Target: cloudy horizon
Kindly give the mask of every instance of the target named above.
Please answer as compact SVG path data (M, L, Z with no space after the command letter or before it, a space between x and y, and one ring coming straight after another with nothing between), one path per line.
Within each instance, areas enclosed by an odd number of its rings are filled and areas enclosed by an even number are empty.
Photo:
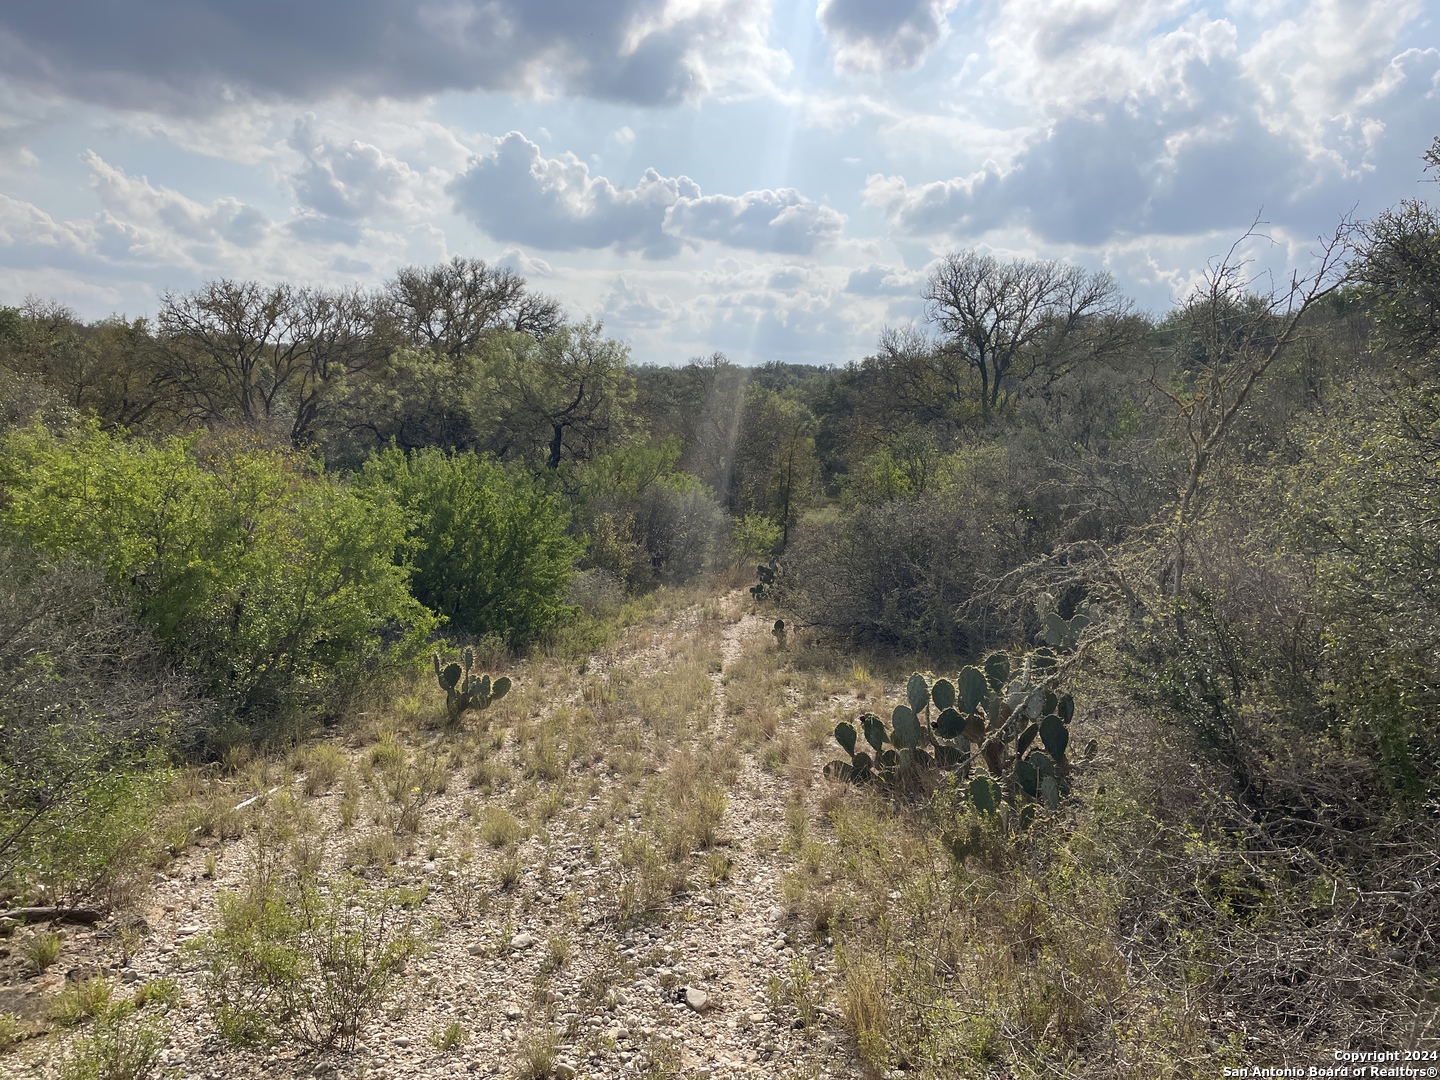
M400 267L463 255L511 266L579 318L600 318L640 362L675 363L719 349L740 362L846 363L872 351L880 329L918 317L926 269L942 254L973 247L1005 256L1056 258L1110 271L1142 308L1160 313L1259 216L1271 241L1252 245L1257 269L1293 266L1348 213L1364 219L1404 198L1426 196L1421 157L1440 130L1440 55L1434 6L1415 0L1226 3L1010 0L808 0L457 0L223 4L218 0L145 0L122 7L93 0L60 0L0 14L0 304L33 295L69 304L85 317L154 312L158 294L220 276L373 287Z

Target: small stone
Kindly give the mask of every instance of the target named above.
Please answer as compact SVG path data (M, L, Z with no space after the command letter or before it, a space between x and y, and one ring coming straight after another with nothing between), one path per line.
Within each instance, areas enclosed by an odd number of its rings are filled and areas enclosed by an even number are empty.
M554 1067L554 1074L557 1080L575 1080L578 1074L575 1066L566 1062L558 1062Z
M512 1005L506 1008L505 1013L507 1019L513 1021L517 1021L522 1018L523 1014L522 1010L516 1006Z
M139 973L132 968L127 967L121 970L121 981L127 984L132 984L139 980Z
M401 1048L409 1048L412 1044L412 1040L407 1036L398 1036L393 1041L394 1045Z
M784 921L787 913L784 907L778 906L774 906L769 911L769 921L773 923L779 923Z
M531 934L522 932L512 937L510 944L510 948L515 951L522 950L531 946L534 942L534 938Z
M698 1014L703 1014L709 1007L710 1001L707 993L697 988L691 987L685 990L684 999L686 1005Z
M477 943L469 946L467 950L468 954L474 956L481 956L485 951L485 946Z

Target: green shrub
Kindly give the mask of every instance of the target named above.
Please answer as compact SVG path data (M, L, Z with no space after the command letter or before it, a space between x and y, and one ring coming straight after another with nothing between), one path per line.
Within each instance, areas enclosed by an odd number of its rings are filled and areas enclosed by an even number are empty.
M0 527L53 557L70 557L98 566L146 624L184 660L197 685L253 728L305 713L334 714L367 679L412 661L435 620L408 592L406 571L395 560L406 545L403 514L392 502L368 500L318 472L297 455L256 449L224 450L198 461L194 440L170 439L156 445L108 434L89 423L57 436L35 427L10 433L0 444L0 482L6 493Z
M7 1050L22 1041L24 1037L19 1021L16 1015L12 1013L0 1013L0 1052Z
M167 1010L179 1005L183 995L179 982L172 977L157 977L145 983L136 991L132 1000L135 1007L140 1008L153 1004L158 1005Z
M734 523L732 538L736 564L740 565L761 559L767 559L774 555L781 541L781 528L776 522L762 514L748 513Z
M36 972L45 972L58 958L62 949L62 940L59 934L52 931L38 931L27 940L24 947L25 958L31 969Z
M857 507L838 521L805 522L796 530L781 562L776 584L778 599L808 625L829 630L856 641L943 657L971 655L993 645L1007 645L1019 635L1012 620L998 620L990 606L972 603L1000 574L1022 560L1028 549L1024 539L1008 528L1017 522L1000 505L971 505L948 494L931 494L915 500Z
M674 473L655 482L640 496L636 517L637 527L650 561L650 580L641 583L678 585L693 581L725 560L729 519L717 503L712 492L694 477L684 473Z
M567 516L556 501L527 478L511 475L496 464L469 453L450 455L429 448L407 455L392 447L365 463L361 488L374 506L403 508L413 545L412 588L420 601L448 618L453 628L474 636L495 634L517 647L558 626L574 612L564 601L578 545L565 534Z
M73 1027L86 1020L106 1015L118 1015L132 1007L130 1003L114 999L114 984L100 975L67 984L51 1003L50 1016L59 1024Z
M168 1037L168 1027L162 1018L152 1015L135 1014L132 1010L111 1008L97 1017L90 1027L75 1038L59 1067L58 1080L147 1080L161 1075L160 1052Z
M284 882L257 876L246 892L222 894L218 901L220 925L191 946L207 968L201 991L224 1040L235 1045L267 1044L280 1038L292 1038L313 1047L352 1049L365 1024L399 991L407 963L423 950L421 918L414 909L421 896L413 891L373 887L344 876L323 893L311 880Z
M48 565L31 551L0 545L0 882L15 893L58 904L110 898L146 855L149 810L163 774L158 772L172 727L182 725L193 707L150 634L110 600L100 574L66 563Z

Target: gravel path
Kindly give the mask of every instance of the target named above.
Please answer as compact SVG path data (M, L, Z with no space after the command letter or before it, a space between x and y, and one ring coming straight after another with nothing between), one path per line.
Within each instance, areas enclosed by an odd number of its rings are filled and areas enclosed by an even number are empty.
M367 1024L355 1052L319 1054L288 1043L260 1052L225 1048L200 1002L197 973L183 943L213 926L217 892L239 886L253 857L255 838L194 844L165 869L136 908L93 929L69 928L62 959L43 977L23 979L12 969L0 1010L44 1012L40 1003L72 977L108 971L130 984L174 976L184 989L164 1055L175 1078L229 1078L320 1076L368 1078L509 1077L833 1077L862 1075L832 1009L834 960L828 942L788 916L781 883L792 858L784 842L797 762L785 769L736 743L724 676L744 654L775 650L769 620L747 611L740 593L676 612L664 626L644 628L592 660L576 675L524 664L512 672L519 690L527 679L554 679L548 704L536 693L515 717L494 720L492 731L528 721L531 734L547 723L614 724L552 779L525 774L528 749L511 732L491 756L516 778L488 796L467 788L463 765L452 774L445 792L422 806L420 832L392 870L392 883L430 886L422 911L433 920L429 954L412 964L410 987L392 1012ZM679 857L687 888L665 897L646 917L620 920L617 898L643 874L626 857L680 760L710 762L718 744L733 758L725 805L712 847ZM666 674L698 640L719 657L709 672L711 717L703 717L653 754L655 735L627 697L630 688ZM343 831L337 789L302 802L314 812L327 869L353 841L370 817ZM505 849L474 842L472 821L492 804L532 823L526 838ZM57 1051L47 1039L34 1039L0 1057L0 1077L15 1078L50 1074ZM119 923L139 915L146 930L127 968L118 968ZM792 707L782 711L776 740L802 722ZM464 1042L444 1051L435 1044L448 1024ZM798 767L819 771L819 752L806 747ZM352 766L363 769L370 747L347 748ZM29 931L22 929L9 942L17 956ZM515 881L496 884L507 858ZM417 732L410 753L419 754L426 733Z

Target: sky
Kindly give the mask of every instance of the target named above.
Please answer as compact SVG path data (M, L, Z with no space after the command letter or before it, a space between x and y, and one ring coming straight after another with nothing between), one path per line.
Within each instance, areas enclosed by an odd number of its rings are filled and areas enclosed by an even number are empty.
M872 351L882 328L924 318L920 290L936 258L971 248L1013 258L1063 259L1111 273L1141 308L1162 315L1258 217L1262 234L1243 249L1259 275L1300 267L1344 215L1366 218L1403 199L1430 195L1421 157L1440 130L1440 0L1253 0L1211 4L1173 0L160 0L49 0L0 5L0 305L34 297L62 301L86 318L154 313L159 295L220 277L338 286L377 286L400 267L466 256L513 268L577 319L596 318L642 362L669 364L720 351L739 362L848 363Z

